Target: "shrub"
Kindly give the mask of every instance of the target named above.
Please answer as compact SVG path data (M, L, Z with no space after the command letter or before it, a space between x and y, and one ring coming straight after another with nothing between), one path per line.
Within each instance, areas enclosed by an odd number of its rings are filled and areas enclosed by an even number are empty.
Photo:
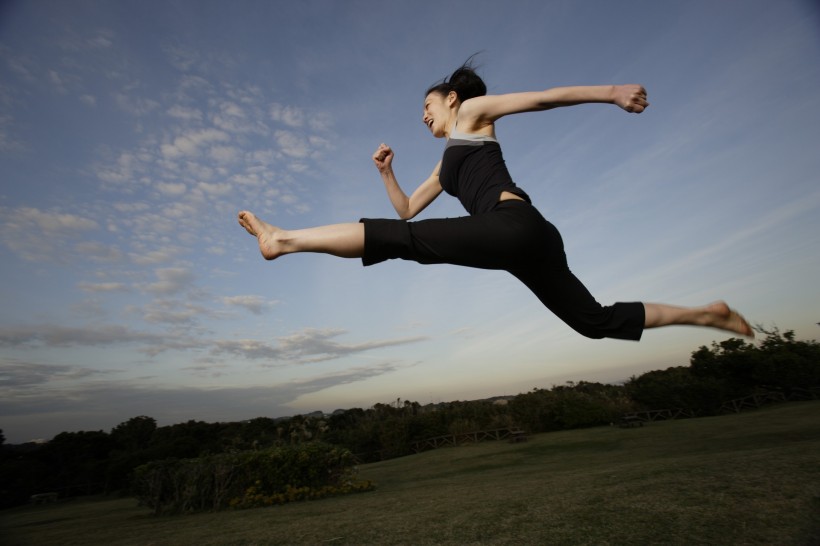
M353 456L348 450L322 443L310 443L293 446L278 447L265 450L213 455L192 459L172 459L157 461L138 467L135 472L135 487L140 503L151 507L156 515L219 510L231 507L246 507L325 497L331 495L370 490L374 487L370 482L357 482Z

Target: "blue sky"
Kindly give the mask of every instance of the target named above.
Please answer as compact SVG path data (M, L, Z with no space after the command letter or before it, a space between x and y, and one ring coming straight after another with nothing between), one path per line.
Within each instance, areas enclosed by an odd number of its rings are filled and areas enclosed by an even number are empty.
M358 261L315 255L288 256L271 264L261 259L254 241L236 224L235 213L245 208L280 226L294 228L394 215L370 156L381 141L394 147L397 178L408 192L429 175L444 147L421 123L422 92L475 52L490 93L538 90L565 84L642 83L652 106L638 117L601 104L503 118L496 127L513 177L563 234L571 267L602 303L641 300L694 305L724 298L754 322L815 339L820 318L820 12L812 1L651 2L489 1L392 2L346 1L263 2L159 1L82 2L4 1L0 19L0 426L11 443L50 437L61 431L109 429L133 416L150 415L162 425L193 419L224 421L371 405L401 398L426 403L524 392L570 380L619 381L647 370L687 364L692 350L729 337L717 331L677 328L646 332L641 343L587 340L570 331L507 273L392 262L364 269ZM421 217L464 215L456 200L443 194Z

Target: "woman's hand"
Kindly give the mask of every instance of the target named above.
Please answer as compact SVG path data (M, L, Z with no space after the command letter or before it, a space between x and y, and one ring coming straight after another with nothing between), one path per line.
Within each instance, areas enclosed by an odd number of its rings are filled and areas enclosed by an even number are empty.
M381 172L386 172L392 169L392 162L394 154L391 148L385 144L383 142L373 155L372 158L377 169Z
M642 113L649 104L647 101L647 93L643 86L634 84L628 84L626 85L615 85L614 90L613 103L620 107L624 110L631 113Z

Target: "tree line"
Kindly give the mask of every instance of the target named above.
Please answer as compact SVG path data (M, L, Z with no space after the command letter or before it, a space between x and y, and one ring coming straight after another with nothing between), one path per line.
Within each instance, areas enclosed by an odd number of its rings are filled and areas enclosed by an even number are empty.
M522 429L535 433L604 425L616 422L626 412L682 407L698 416L716 415L724 401L766 391L778 391L788 395L797 390L808 392L820 388L820 343L796 340L793 332L773 330L757 345L735 338L701 347L692 353L689 365L650 371L616 385L584 381L534 390L513 397L476 401L459 401L425 405L400 399L365 409L338 410L331 415L302 415L276 419L261 417L242 422L212 423L193 420L160 428L153 417L136 416L107 431L62 432L45 444L7 445L0 430L0 509L29 502L31 495L56 491L61 498L100 493L130 494L135 469L150 462L255 451L314 442L338 446L352 452L361 463L412 454L412 443L436 436L502 428Z

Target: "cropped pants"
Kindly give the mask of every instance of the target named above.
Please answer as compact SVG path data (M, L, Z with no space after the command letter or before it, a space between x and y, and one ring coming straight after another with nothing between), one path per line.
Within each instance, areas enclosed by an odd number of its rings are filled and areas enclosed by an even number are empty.
M644 308L641 302L621 302L602 307L569 269L560 232L534 207L521 200L500 201L492 211L464 217L412 221L385 219L361 219L365 229L365 247L362 262L366 266L397 258L425 264L449 264L484 269L507 271L524 283L550 311L579 333L590 338L640 339L644 328Z

